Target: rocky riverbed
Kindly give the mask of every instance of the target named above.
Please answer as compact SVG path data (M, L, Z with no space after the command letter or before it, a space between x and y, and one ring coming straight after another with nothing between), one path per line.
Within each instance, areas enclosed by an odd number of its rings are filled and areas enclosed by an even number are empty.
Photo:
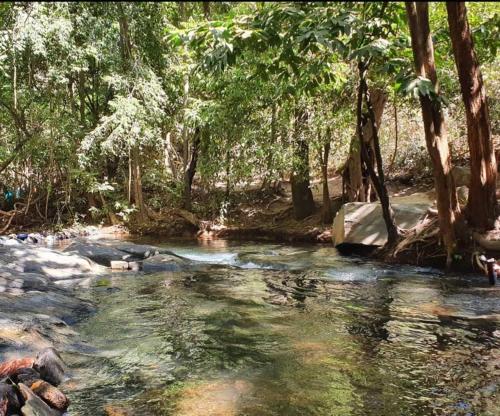
M80 343L78 336L71 326L87 317L95 311L95 305L77 295L77 288L91 286L96 279L102 278L112 271L142 270L143 272L176 271L192 266L192 263L168 251L149 245L140 245L118 240L103 239L96 230L92 233L63 232L58 235L24 234L0 237L0 415L59 415L70 405L63 392L56 387L71 375L65 374L64 365L57 351L64 346L65 351L81 351L88 347ZM64 247L52 248L48 246L56 241L68 240Z

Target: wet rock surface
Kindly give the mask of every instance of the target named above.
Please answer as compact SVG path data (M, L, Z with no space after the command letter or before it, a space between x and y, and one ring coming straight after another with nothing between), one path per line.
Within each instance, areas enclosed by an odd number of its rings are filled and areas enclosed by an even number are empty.
M107 246L93 242L88 242L78 241L73 243L63 250L65 251L63 252L88 258L98 264L108 267L111 265L111 261L132 260L133 256L128 253L109 246Z
M82 239L79 235L65 234L57 238L73 238L72 242L65 248L51 248L47 246L51 238L38 234L0 236L0 415L61 415L69 407L69 400L63 391L67 377L66 367L57 349L67 352L92 352L92 348L80 342L78 333L71 326L96 312L95 305L81 297L87 292L81 288L99 290L116 269L128 271L151 273L165 271L180 270L188 267L189 261L156 246L136 244L124 241ZM113 293L113 288L105 287L105 293ZM120 268L109 267L116 263L123 264Z

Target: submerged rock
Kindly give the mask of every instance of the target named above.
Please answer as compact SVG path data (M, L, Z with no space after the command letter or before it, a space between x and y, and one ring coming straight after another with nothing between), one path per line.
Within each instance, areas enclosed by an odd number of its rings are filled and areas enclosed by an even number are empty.
M178 271L188 266L189 262L185 259L183 259L177 256L169 254L160 254L149 258L143 261L142 266L144 272L148 273L152 272L169 271Z
M106 405L104 408L104 414L107 416L131 416L132 412L125 408L116 406L114 405Z

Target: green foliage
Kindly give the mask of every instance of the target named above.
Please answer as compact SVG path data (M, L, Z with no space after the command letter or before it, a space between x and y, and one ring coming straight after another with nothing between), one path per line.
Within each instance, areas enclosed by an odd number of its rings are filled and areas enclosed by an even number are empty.
M155 210L181 204L184 172L193 151L195 132L201 131L195 184L217 210L227 203L223 190L231 191L265 179L268 183L286 176L293 169L292 142L294 110L303 105L309 116L301 131L311 149L312 175L318 175L318 153L331 133L333 167L342 166L355 128L354 103L358 61L369 63L369 83L407 96L399 99L406 110L414 107L413 98L419 95L450 104L450 110L460 104L459 88L448 34L446 9L444 4L430 3L431 21L441 93L437 95L429 79L415 78L404 4L395 2L351 3L319 2L210 2L210 15L205 17L203 3L113 3L0 3L0 164L15 157L0 179L3 185L33 190L38 204L32 208L40 218L61 215L69 220L88 213L90 194L104 194L109 208L125 219L132 213L128 198L130 152L139 148L143 187L147 205ZM467 3L476 49L489 92L494 134L498 134L498 59L500 11L495 3ZM129 66L124 64L120 26L121 9L126 17L133 55ZM95 219L104 218L106 209L96 197ZM414 160L420 148L415 142L410 153ZM459 112L452 111L456 124L462 126ZM454 136L464 136L458 126ZM411 121L403 110L404 123ZM382 140L391 142L392 132Z

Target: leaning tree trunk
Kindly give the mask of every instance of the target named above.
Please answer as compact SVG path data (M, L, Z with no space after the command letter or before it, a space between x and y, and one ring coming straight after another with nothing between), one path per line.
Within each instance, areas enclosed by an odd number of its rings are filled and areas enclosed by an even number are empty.
M304 127L307 122L307 113L302 109L296 109L294 117L293 146L293 169L291 177L291 185L293 209L295 218L298 220L308 217L314 212L315 208L312 192L310 188L309 161L309 146L306 140L304 132Z
M364 172L358 137L357 133L351 144L349 156L344 173L344 191L347 201L352 202L371 202L369 184L364 178ZM371 102L374 112L376 125L380 126L383 112L387 98L387 95L381 89L374 89L370 95ZM373 133L370 122L365 121L363 124L363 134L364 142L368 144L373 153Z
M432 161L433 167L437 200L438 217L441 234L447 255L447 266L451 266L452 256L456 248L456 238L455 229L456 217L460 213L454 181L451 172L451 160L445 127L444 115L439 101L431 99L429 95L420 95L420 101L424 126L427 148ZM417 76L427 77L432 83L438 95L439 94L434 58L434 50L429 27L428 6L427 2L406 2L406 8L411 36L411 40Z
M357 101L357 132L359 139L362 160L366 165L370 179L375 188L381 204L383 218L386 225L388 235L387 246L391 247L395 245L399 238L399 231L395 223L394 214L391 206L387 189L385 183L378 133L378 126L376 123L375 113L371 101L366 80L366 65L360 61L358 65L359 73L359 83ZM370 124L372 139L368 144L364 136L364 126L362 114L363 102L364 97L367 108L368 118L367 122ZM370 155L369 149L371 149L372 154Z
M497 206L496 193L496 183L497 169L494 148L492 141L486 94L478 61L474 48L471 31L467 18L467 10L464 2L447 2L448 21L452 43L466 114L471 173L470 186L466 212L467 219L470 226L483 230L493 228L496 217Z

